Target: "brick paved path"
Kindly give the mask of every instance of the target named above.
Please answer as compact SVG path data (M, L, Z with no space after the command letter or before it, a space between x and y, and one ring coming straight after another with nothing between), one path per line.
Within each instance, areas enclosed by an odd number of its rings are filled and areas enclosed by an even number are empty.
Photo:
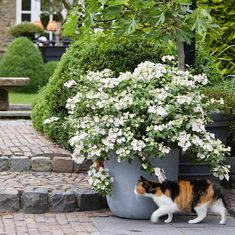
M63 191L63 192L75 190L79 188L82 189L91 189L88 183L86 174L82 173L66 173L44 172L0 172L0 190L7 189L13 189L21 191L27 190L46 189L50 192L57 190Z
M28 157L39 156L51 156L49 157L58 156L70 156L70 153L66 150L50 142L44 137L35 131L30 120L0 120L0 156L24 156Z
M99 216L100 217L109 216L111 212L107 211L82 212L65 213L55 214L51 213L43 214L25 214L21 213L7 214L0 214L0 235L62 235L101 235L91 221L91 218Z

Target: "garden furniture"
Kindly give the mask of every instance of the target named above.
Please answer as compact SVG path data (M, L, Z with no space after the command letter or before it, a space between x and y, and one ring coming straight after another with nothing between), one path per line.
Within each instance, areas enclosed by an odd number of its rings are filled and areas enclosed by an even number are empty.
M30 79L31 78L17 77L0 77L0 111L5 111L9 109L9 102L8 89L11 88L20 86L24 86L29 85Z

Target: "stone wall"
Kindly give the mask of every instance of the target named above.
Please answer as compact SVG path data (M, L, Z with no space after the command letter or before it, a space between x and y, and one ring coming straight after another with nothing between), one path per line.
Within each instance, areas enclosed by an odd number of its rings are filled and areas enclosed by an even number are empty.
M16 0L0 0L0 54L3 52L7 45L9 41L9 37L7 33L7 32L9 28L10 27L15 24L16 20Z

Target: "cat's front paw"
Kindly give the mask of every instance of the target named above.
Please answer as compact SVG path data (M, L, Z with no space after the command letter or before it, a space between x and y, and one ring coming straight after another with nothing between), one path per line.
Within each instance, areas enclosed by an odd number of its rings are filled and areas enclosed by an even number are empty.
M151 218L151 222L154 223L158 223L159 221L159 220L156 216L152 215Z
M189 224L193 224L198 223L194 220L189 220L188 222Z
M163 221L165 222L163 223L171 223L172 219L167 219Z
M227 222L222 220L219 222L221 225L225 225L226 223Z

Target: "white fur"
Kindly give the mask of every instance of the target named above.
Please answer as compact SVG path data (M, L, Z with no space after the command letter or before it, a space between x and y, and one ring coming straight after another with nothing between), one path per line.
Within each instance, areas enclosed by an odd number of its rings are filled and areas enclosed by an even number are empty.
M196 210L197 216L195 219L187 221L189 222L187 223L195 224L201 222L205 217L206 219L207 214L208 204L207 202L203 204L201 204L201 205L194 208L195 212Z
M210 208L211 211L215 213L220 215L221 217L220 224L225 224L226 222L226 210L224 205L221 199L219 199L215 201Z

